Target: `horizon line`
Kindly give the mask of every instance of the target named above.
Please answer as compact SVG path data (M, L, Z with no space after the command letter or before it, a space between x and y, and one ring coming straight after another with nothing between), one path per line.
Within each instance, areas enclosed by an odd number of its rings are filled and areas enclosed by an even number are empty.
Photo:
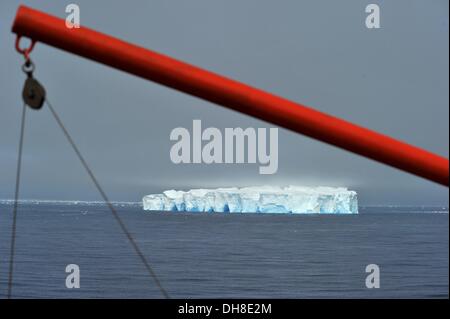
M48 203L52 204L56 203L67 204L107 204L107 202L100 200L63 200L41 199L20 199L17 203ZM390 207L394 208L405 207L405 208L410 207L416 208L419 207L423 208L432 207L436 208L437 207L449 210L449 205L441 204L422 204L414 205L392 204L367 204L365 205L357 205L362 208L383 207ZM124 205L142 205L142 201L110 201L109 203L113 204ZM0 204L5 204L14 203L15 199L0 199Z

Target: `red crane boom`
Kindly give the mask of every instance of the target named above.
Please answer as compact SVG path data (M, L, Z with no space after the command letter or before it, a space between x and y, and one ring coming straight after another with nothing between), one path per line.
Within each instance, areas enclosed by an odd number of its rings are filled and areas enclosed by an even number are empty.
M24 6L20 6L11 30L19 36L25 36L29 38L104 64L220 105L288 129L419 176L449 186L449 164L448 159L376 132L283 98L172 58L82 26L78 28L67 28L64 20Z

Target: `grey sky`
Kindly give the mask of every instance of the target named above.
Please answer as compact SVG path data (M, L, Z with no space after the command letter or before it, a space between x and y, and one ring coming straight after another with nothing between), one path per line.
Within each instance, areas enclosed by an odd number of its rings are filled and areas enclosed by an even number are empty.
M98 1L74 1L81 7L81 24L230 77L376 130L447 157L449 152L448 1L266 1L256 0L210 1L206 0L176 1ZM170 132L175 127L191 128L193 119L201 119L203 127L273 127L263 122L42 44L37 44L31 56L37 67L35 75L45 86L50 100L59 113L107 192L113 200L140 201L143 195L171 188L216 187L220 186L274 184L347 186L358 191L361 204L426 204L448 205L448 189L425 180L282 129L279 133L279 169L276 175L258 175L258 165L204 165L195 164L175 165L169 160ZM99 196L47 110L28 112L23 168L21 198L99 200ZM14 50L15 36L9 31L19 2L61 17L65 16L66 1L19 1L5 0L0 2L0 198L13 198L22 90L25 75L19 70L23 59ZM365 26L365 5L378 2L381 7L381 30L368 30Z

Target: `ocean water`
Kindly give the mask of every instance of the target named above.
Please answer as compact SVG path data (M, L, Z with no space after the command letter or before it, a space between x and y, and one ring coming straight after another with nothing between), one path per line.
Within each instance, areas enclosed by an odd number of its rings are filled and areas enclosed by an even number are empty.
M117 204L117 210L158 276L162 284L172 298L430 298L448 298L449 278L449 221L448 208L430 207L361 207L359 215L286 215L266 214L148 213L139 204ZM99 203L39 203L27 202L19 205L17 224L16 258L12 298L161 298L162 296L106 206ZM3 202L0 207L0 298L6 297L7 286L12 204ZM65 285L66 275L65 269L67 264L77 264L80 268L80 289L68 289ZM365 266L376 263L380 269L380 289L367 289Z

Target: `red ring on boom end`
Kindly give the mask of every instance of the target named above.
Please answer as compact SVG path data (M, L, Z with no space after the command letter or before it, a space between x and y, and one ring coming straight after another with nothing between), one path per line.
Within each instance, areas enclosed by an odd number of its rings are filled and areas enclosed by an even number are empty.
M20 41L22 37L21 35L17 35L15 43L15 47L16 51L23 55L24 55L25 59L28 60L29 60L29 55L33 49L35 45L36 41L32 39L31 38L31 43L29 47L27 48L22 49L20 46Z

